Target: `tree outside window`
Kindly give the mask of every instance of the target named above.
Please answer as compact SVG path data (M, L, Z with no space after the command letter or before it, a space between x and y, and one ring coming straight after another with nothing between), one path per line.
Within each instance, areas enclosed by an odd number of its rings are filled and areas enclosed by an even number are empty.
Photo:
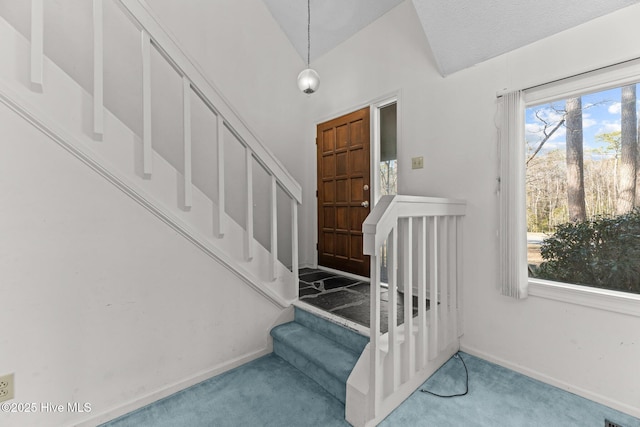
M529 276L556 281L640 293L640 159L637 84L626 86L528 107L525 112L527 225Z

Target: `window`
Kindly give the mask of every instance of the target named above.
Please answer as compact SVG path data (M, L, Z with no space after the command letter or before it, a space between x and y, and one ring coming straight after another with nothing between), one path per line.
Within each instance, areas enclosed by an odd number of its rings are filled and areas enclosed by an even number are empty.
M574 90L580 80L588 85L588 77L572 79L573 90L557 98L540 100L540 92L554 92L549 87L525 92L524 132L525 140L525 181L527 240L527 260L529 277L596 288L640 294L640 149L639 145L640 115L640 78L629 78L621 84L596 90ZM598 78L605 81L606 73L599 72Z
M497 284L503 295L518 298L533 296L557 300L640 317L640 290L631 281L640 277L640 227L636 223L637 213L628 207L619 213L621 204L618 199L623 188L629 193L632 186L621 184L623 150L627 147L625 159L631 171L632 150L625 144L634 121L638 133L640 65L639 59L527 89L505 93L498 99L499 134L499 251L499 275ZM634 87L636 92L635 108L623 108L623 97L631 96ZM636 133L635 175L637 184L640 165L640 150ZM638 192L637 186L633 197L623 194L627 203L638 206L635 196ZM624 111L634 110L636 118L623 118ZM577 263L570 268L548 264Z

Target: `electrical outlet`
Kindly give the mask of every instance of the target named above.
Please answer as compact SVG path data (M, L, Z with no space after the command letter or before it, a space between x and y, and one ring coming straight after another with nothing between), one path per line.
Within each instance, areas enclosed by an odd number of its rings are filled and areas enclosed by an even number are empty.
M424 167L423 161L423 157L421 156L419 157L414 157L410 160L412 160L412 169L420 169Z
M5 376L0 376L0 401L4 401L9 400L14 398L14 374L3 375Z

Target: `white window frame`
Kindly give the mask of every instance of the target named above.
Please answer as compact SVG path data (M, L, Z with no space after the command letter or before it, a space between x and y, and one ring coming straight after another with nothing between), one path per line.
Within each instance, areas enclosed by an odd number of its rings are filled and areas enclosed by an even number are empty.
M581 95L590 92L596 92L640 82L640 60L634 60L553 82L524 90L524 108ZM636 294L540 279L528 277L528 295L537 297L566 302L599 309L640 317L640 294ZM522 161L522 168L526 167ZM522 268L528 268L525 264Z

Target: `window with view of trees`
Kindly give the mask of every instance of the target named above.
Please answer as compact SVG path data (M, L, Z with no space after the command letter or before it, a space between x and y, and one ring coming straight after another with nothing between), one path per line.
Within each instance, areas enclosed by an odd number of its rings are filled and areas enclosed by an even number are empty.
M527 106L525 114L526 170L527 227L529 276L556 281L636 293L640 293L640 165L638 95L638 84L625 86L539 105Z

